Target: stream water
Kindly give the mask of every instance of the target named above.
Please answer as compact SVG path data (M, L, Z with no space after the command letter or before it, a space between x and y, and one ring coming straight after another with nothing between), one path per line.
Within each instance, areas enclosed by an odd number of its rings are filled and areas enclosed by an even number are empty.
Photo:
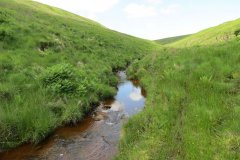
M120 136L121 127L124 122L129 117L143 109L145 100L145 94L143 89L139 85L139 81L131 81L127 80L125 72L117 72L120 78L120 82L118 85L118 91L116 96L112 99L107 100L101 103L101 105L95 110L93 114L86 118L78 124L73 126L68 126L57 129L55 133L43 142L36 146L30 145L24 145L18 148L6 152L0 153L0 160L70 160L109 160L113 158L117 153L117 148Z

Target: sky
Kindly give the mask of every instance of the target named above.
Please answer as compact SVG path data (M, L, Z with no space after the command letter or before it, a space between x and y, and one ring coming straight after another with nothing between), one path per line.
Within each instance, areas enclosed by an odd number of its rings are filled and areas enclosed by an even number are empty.
M152 40L169 37L188 34L195 33L203 29L218 25L224 22L240 18L240 0L35 0L35 1L57 7L90 19L94 20L111 29L128 34L138 37Z

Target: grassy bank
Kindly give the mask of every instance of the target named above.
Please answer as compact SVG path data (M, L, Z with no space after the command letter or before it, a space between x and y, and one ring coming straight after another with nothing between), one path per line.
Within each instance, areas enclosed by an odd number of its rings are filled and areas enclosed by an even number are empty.
M110 30L97 23L56 8L51 7L34 2L25 0L1 0L0 5L0 99L0 148L10 148L26 142L37 143L43 139L57 127L66 123L78 121L100 100L113 95L116 90L114 86L117 84L117 79L113 72L118 69L124 68L135 59L141 58L144 55L154 50L157 46L155 43L133 37Z
M120 151L116 159L132 159L140 160L155 159L159 160L172 159L176 159L180 160L187 159L218 159L235 160L240 159L240 65L240 41L234 33L236 28L232 28L232 24L239 27L239 20L229 23L230 27L226 24L220 26L197 34L170 45L172 48L167 47L158 53L146 56L143 60L137 61L128 69L128 74L133 78L138 77L144 87L147 91L147 98L145 110L129 120L129 122L124 126L122 139L119 147ZM215 31L215 37L217 32L221 35L222 26L225 27L224 33L229 33L230 39L213 42L214 36L208 35L210 30ZM186 42L194 42L189 47L184 48ZM197 40L205 43L194 43ZM205 44L209 42L209 46ZM229 27L232 30L228 31Z

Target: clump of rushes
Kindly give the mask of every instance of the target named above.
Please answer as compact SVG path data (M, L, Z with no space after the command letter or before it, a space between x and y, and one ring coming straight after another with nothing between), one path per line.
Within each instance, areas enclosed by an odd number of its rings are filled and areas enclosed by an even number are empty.
M43 86L47 88L52 93L56 95L65 96L63 95L75 96L84 95L88 92L88 88L90 87L94 87L95 86L90 86L88 85L92 83L87 80L87 74L83 72L85 71L80 72L80 71L75 69L72 65L68 64L60 64L53 66L46 69L41 76L41 80L43 84Z

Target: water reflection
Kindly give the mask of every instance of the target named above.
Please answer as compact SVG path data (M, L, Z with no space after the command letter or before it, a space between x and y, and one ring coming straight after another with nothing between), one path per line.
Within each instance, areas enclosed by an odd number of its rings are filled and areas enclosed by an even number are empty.
M134 101L138 101L142 99L143 98L141 94L141 90L139 89L136 90L131 93L130 93L129 97Z

